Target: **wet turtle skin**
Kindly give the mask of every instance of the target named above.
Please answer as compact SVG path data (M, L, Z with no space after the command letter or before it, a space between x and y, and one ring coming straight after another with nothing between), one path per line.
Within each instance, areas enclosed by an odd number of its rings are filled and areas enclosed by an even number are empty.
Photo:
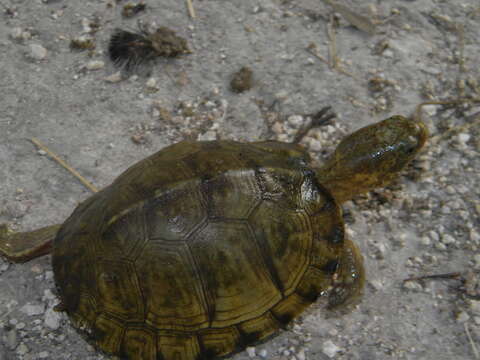
M361 296L365 278L362 257L356 245L345 236L340 203L392 180L424 145L427 133L423 124L397 116L359 130L341 142L336 151L322 168L312 168L308 154L300 145L273 141L246 143L229 141L181 142L168 147L137 163L120 175L112 184L81 203L64 223L32 232L15 234L10 237L0 234L0 252L11 259L24 260L49 251L45 241L35 243L36 238L54 238L52 264L61 305L77 328L100 350L124 359L205 360L226 356L271 336L319 298L324 299L328 308L337 308L356 302ZM15 257L10 247L17 240L19 249Z

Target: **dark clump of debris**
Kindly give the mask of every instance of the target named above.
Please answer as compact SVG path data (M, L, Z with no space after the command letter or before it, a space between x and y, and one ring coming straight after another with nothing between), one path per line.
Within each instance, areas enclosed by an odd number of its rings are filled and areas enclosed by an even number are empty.
M92 38L82 37L78 37L76 38L72 38L70 42L70 49L75 50L94 50L96 46L94 41Z
M230 83L231 90L237 93L241 93L251 89L253 84L253 71L249 67L243 66L239 71L235 73Z
M123 17L128 18L132 17L141 12L146 10L146 4L143 2L141 2L137 4L132 3L128 3L123 7L122 14Z
M184 38L177 36L174 31L166 27L158 27L156 31L151 33L146 31L138 32L132 32L120 29L115 30L110 40L108 51L110 59L118 66L124 66L127 71L138 66L157 57L176 57L181 55L191 53Z

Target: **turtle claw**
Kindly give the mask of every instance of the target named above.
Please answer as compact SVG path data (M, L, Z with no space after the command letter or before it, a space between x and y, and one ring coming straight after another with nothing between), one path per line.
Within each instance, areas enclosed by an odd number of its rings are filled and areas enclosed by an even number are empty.
M66 311L66 305L62 302L58 303L58 304L54 306L53 310L56 312L62 312Z

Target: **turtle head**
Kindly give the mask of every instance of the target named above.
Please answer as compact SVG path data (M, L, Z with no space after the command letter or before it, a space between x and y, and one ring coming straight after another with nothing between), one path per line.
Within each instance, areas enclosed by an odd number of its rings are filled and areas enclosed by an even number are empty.
M397 115L369 126L360 129L343 139L336 149L334 153L324 166L318 170L317 175L321 183L329 189L339 203L350 199L356 195L366 192L374 188L386 185L396 178L401 170L413 159L425 143L428 136L428 131L423 123Z

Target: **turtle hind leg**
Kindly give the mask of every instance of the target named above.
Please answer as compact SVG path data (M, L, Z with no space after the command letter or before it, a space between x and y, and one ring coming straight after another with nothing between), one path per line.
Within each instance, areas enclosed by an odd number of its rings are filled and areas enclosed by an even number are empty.
M25 262L37 257L39 257L50 253L53 245L53 241L61 225L59 224L45 227L28 232L13 232L8 229L7 225L3 224L0 227L0 255L5 257L12 262Z

